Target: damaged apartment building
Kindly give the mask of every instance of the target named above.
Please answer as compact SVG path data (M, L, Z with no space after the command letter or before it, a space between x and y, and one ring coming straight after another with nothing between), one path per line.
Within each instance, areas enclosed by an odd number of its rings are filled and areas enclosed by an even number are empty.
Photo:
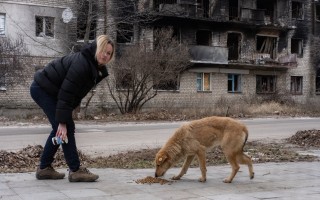
M318 102L320 97L320 77L319 62L313 60L312 42L314 37L318 37L320 32L320 2L316 0L147 0L133 1L139 4L137 12L142 12L147 9L152 11L155 18L146 26L133 25L126 28L125 34L119 35L119 29L123 28L115 16L111 16L120 0L100 0L95 2L99 15L93 26L98 27L90 37L104 33L109 34L115 42L118 50L127 45L131 45L145 38L153 38L155 27L171 27L179 41L188 44L191 56L190 65L179 77L175 89L165 87L158 91L158 95L144 106L148 108L159 107L181 107L185 108L196 107L204 107L228 100L235 102L245 99L267 99L273 96L280 95L299 103ZM79 1L35 1L0 1L0 37L10 33L8 23L18 11L8 14L13 8L18 9L31 10L24 18L30 17L27 28L33 25L30 21L36 19L35 12L44 17L41 23L50 23L50 18L56 29L52 33L51 39L65 53L70 52L68 48L62 48L66 45L65 38L79 40L76 29L82 26L78 23L81 18L80 13L73 10L71 22L65 23L61 16L64 10L68 8L74 9L74 5L69 4ZM28 96L28 88L25 89L26 98L15 98L22 94L6 88L5 92L0 90L0 102L14 103L13 99L24 100L20 105L26 105L34 103ZM93 104L109 108L115 108L115 104L106 90L106 86L102 84L97 90L104 90L103 94L98 94L92 99ZM27 33L36 39L42 41L42 35L37 34L36 29L19 31L17 27L15 31ZM33 45L35 55L43 54L43 50L35 49L40 45ZM47 56L51 58L57 56L47 48ZM31 39L29 43L35 42Z
M179 93L171 93L171 102L177 101L176 105L210 105L222 99L232 99L237 101L241 99L263 99L271 96L280 95L300 103L315 102L319 101L320 83L318 66L312 60L312 37L319 36L320 10L320 2L313 0L154 0L152 5L161 17L156 21L157 25L173 27L180 40L189 43L192 58L191 67L180 76ZM168 99L168 93L160 94L164 99Z

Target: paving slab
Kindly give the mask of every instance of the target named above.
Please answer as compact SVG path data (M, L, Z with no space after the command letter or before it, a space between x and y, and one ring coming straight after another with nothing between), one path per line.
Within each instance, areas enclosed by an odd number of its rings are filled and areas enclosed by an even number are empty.
M288 163L263 163L254 165L255 177L252 181L249 179L247 167L242 165L232 184L223 183L222 180L230 173L231 169L229 165L215 166L210 166L207 168L208 172L207 182L201 183L197 181L200 174L199 168L190 168L188 172L181 180L161 185L159 184L140 184L136 183L136 179L141 179L154 174L154 169L115 169L111 168L101 169L91 169L92 173L97 173L100 177L97 182L89 183L70 183L67 178L60 180L35 180L35 172L25 173L14 173L0 174L0 200L30 200L39 199L43 200L58 199L80 199L101 200L105 199L118 200L125 200L129 199L140 200L150 199L155 200L164 200L168 199L185 200L208 200L212 199L219 200L229 199L236 200L250 200L273 199L277 200L314 199L320 199L320 162L292 162ZM163 178L169 179L174 175L179 172L179 168L171 168ZM67 169L58 169L58 171L67 173Z

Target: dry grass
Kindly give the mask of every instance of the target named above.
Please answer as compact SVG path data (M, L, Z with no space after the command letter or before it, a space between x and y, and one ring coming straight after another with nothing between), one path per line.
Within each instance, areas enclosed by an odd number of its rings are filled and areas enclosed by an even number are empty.
M259 115L263 115L282 114L288 114L299 113L300 109L292 106L282 105L280 103L272 101L272 102L265 103L261 104L258 105L258 104L253 105L248 109L250 114L254 116Z

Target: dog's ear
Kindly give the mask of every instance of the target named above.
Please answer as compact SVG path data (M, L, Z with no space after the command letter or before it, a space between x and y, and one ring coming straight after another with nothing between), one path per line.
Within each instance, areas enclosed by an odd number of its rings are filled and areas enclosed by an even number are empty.
M162 154L161 154L157 156L156 163L157 165L161 165L168 157L166 153Z

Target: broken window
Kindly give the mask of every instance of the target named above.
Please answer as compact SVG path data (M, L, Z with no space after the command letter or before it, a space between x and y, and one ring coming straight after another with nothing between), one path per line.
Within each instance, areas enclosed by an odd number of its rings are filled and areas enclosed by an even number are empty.
M264 14L264 22L269 23L275 21L273 20L274 16L274 7L276 7L277 1L277 0L268 1L264 0L257 0L257 11L261 11L257 13L260 13L262 10Z
M241 75L237 74L228 74L228 92L236 93L237 92L241 92Z
M238 8L239 10L238 5L238 0L229 0L229 20L239 20L239 13Z
M272 59L276 58L276 53L277 41L277 37L261 36L258 35L256 41L256 51L257 49L258 53L269 54Z
M208 18L209 16L209 7L210 5L209 0L197 0L196 4L197 10L197 14L199 17L203 17Z
M276 85L276 76L270 75L257 75L256 78L256 92L259 93L275 93Z
M210 73L197 73L197 91L209 91L211 90L210 77Z
M5 14L0 13L0 35L5 35Z
M298 39L292 38L291 41L291 51L292 55L293 53L297 54L298 57L302 57L303 55L303 41L302 39Z
M154 0L154 4L152 5L154 5L154 9L157 11L164 10L165 5L172 4L177 4L177 0Z
M154 4L156 5L156 4L160 5L158 4L176 4L177 2L177 0L154 0Z
M125 23L120 23L118 24L117 25L117 40L116 38L117 43L132 43L133 41L133 24Z
M316 20L319 21L320 21L320 5L316 5Z
M168 38L168 40L170 36L173 40L174 41L179 41L177 42L181 43L181 34L180 27L172 26L165 26L161 27L154 27L154 33L157 33L154 36L153 43L154 49L163 48L159 45L164 45L159 43L161 43L161 39L159 39L157 35L161 34Z
M117 43L133 43L134 31L134 24L132 20L133 15L135 15L135 6L134 1L128 0L123 0L118 2L118 5L117 14L119 17L117 27L117 34L116 39Z
M200 30L196 32L196 41L197 45L211 46L212 42L212 35L211 31L207 30Z
M37 16L35 17L36 23L36 36L39 37L43 37L45 36L50 37L54 37L54 19L53 17Z
M179 77L178 75L174 75L172 74L170 75L175 77L173 78L165 78L162 80L155 81L158 83L156 84L154 84L153 87L154 90L170 90L172 91L179 90ZM171 76L169 75L169 73L167 77ZM155 78L154 80L156 80Z
M320 94L320 69L317 69L316 84L316 93L319 94Z
M6 91L7 90L6 81L6 74L0 74L0 91Z
M180 44L181 42L181 32L180 27L173 26L172 28L173 30L172 37L174 38L178 41L179 41Z
M291 94L300 94L301 96L302 92L302 85L303 77L301 76L291 76L291 83L290 90Z
M177 79L173 80L161 81L159 83L153 86L153 89L158 90L174 90L174 91L179 89L178 87L178 83Z
M292 18L295 19L303 19L303 3L294 1L292 1Z
M228 60L237 60L239 59L240 49L241 34L237 33L228 33L227 43L228 51Z

